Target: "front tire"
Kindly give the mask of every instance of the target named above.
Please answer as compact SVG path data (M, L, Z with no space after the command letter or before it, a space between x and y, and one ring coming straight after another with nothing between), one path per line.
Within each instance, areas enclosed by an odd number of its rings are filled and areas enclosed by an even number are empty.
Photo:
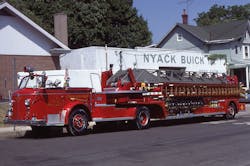
M84 109L80 108L76 108L78 109L73 110L69 117L69 122L67 128L68 133L73 136L77 136L87 134L88 123L89 121L89 117L87 113Z
M146 107L138 107L136 115L136 119L135 120L136 124L136 128L140 130L142 129L146 129L150 127L150 112L148 108Z
M236 107L232 102L231 105L230 103L227 109L227 113L225 114L225 118L228 119L234 119L237 112Z

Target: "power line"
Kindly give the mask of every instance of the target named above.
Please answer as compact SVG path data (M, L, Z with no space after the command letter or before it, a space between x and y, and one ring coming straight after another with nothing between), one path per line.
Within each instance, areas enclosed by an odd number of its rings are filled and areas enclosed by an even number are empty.
M181 4L185 3L186 5L186 11L188 15L189 7L193 2L195 0L182 0L177 3Z

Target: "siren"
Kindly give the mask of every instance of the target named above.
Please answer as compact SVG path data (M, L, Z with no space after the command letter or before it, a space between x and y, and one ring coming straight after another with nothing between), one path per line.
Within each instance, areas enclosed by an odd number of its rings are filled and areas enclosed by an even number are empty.
M28 66L24 66L24 72L27 72L32 73L34 70L32 67Z

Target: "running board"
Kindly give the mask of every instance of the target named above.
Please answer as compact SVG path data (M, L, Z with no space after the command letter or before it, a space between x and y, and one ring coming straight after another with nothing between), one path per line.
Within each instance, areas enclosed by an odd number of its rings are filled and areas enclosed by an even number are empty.
M217 115L225 115L225 112L218 112L214 113L209 113L197 114L189 113L185 114L181 114L174 116L168 116L164 119L166 120L183 119L198 117L207 117ZM93 122L99 122L114 121L118 121L133 120L136 118L132 117L118 117L116 118L93 118ZM161 120L159 119L152 119L153 121L156 120Z
M181 119L189 118L200 117L208 117L216 115L225 115L225 112L217 112L215 113L209 113L197 114L189 113L185 114L181 114L174 116L168 116L164 119L168 120Z
M119 117L115 118L93 118L93 121L95 122L99 122L114 121L119 121L132 120L136 118L133 117Z

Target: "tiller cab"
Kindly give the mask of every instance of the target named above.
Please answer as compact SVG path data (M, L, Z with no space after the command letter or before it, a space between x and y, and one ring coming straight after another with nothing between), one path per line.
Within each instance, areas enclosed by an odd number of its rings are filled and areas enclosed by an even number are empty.
M143 69L133 69L121 70L114 74L112 73L112 69L101 73L101 91L97 92L91 87L77 88L69 87L70 83L69 77L66 73L64 84L57 80L51 81L45 73L41 74L36 74L29 68L24 68L29 74L21 80L18 90L12 93L10 101L10 106L5 119L5 123L17 125L18 124L31 126L33 131L52 126L63 127L67 127L68 132L72 135L81 135L86 133L88 128L89 122L94 122L98 125L101 122L121 121L132 122L137 129L145 129L150 127L151 119L165 120L170 119L179 119L206 116L204 117L221 115L228 119L232 119L240 111L245 110L245 105L239 101L242 91L236 76L230 76L205 73L200 74L188 72L181 70L160 70L150 71ZM87 79L78 77L80 79Z

